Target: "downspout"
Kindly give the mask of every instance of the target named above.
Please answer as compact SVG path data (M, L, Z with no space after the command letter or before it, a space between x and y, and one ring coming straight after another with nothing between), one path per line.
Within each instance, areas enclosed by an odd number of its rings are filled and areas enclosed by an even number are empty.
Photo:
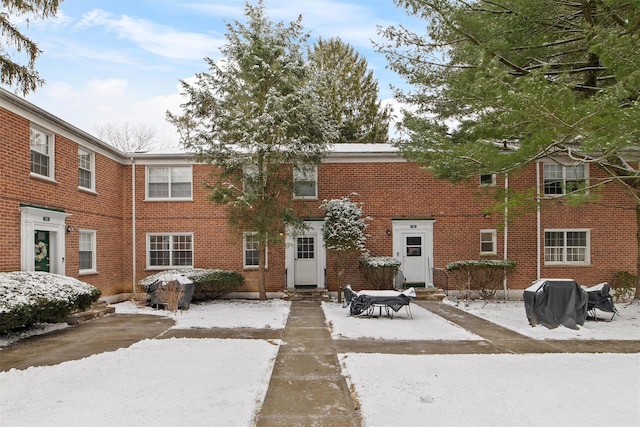
M505 175L505 197L504 220L504 240L503 244L504 248L503 250L504 256L504 261L508 260L508 209L509 193L508 195L509 187L509 181L508 172ZM503 280L504 297L508 300L508 290L507 275L505 270L505 274Z
M136 188L135 165L135 159L131 156L132 172L132 237L132 287L134 298L136 295Z
M536 160L536 203L537 241L537 256L536 261L537 273L537 277L538 281L541 277L541 210L540 203L541 199L540 176L540 160Z

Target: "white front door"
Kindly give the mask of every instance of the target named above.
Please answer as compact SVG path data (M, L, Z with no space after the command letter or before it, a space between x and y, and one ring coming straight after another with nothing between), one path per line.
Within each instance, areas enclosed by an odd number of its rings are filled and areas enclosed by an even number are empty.
M21 217L21 271L45 271L58 274L65 275L65 256L66 250L65 243L67 236L65 220L70 214L59 211L24 205L20 205ZM73 237L77 239L77 234Z
M285 256L286 276L286 288L305 287L310 287L325 288L326 254L322 237L322 227L323 221L306 221L307 229L303 232L296 234L290 231L287 231Z
M318 285L318 279L317 268L318 264L317 257L317 233L309 233L295 238L295 247L294 276L295 286L304 286L306 287Z
M413 286L420 287L428 285L433 283L432 275L433 259L433 220L408 220L395 220L392 222L393 226L393 249L394 257L402 263L400 267L405 278L405 282L407 287Z
M402 233L403 250L402 255L402 268L407 286L425 286L427 279L427 258L425 252L426 233Z

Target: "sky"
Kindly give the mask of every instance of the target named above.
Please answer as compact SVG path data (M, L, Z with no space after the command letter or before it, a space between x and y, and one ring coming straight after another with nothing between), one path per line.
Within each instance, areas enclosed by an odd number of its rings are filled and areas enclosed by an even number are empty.
M243 0L63 0L54 19L24 22L19 26L25 35L35 41L43 52L36 62L36 68L47 84L25 98L29 101L88 133L95 135L98 125L126 123L146 125L156 131L155 147L177 146L178 138L174 127L165 120L165 111L179 112L181 100L179 82L207 70L204 58L221 59L220 48L226 44L226 25L235 21L246 23ZM264 0L266 14L272 22L291 22L302 14L304 29L310 33L311 39L337 37L350 44L366 59L379 84L381 102L395 105L390 84L402 85L401 78L386 68L387 60L375 50L372 41L379 40L378 27L404 25L417 30L422 23L389 0Z

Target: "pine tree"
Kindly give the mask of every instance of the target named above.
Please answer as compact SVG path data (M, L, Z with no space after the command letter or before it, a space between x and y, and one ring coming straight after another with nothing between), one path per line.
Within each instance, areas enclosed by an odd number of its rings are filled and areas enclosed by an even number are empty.
M425 163L435 175L455 181L483 173L508 173L546 156L563 155L575 163L589 164L604 171L608 178L588 183L593 187L615 184L622 188L635 205L638 246L637 270L640 270L640 171L637 160L640 136L640 2L624 0L583 0L571 2L556 0L480 0L471 2L443 0L394 0L411 14L426 20L428 31L426 35L417 34L402 27L390 27L382 32L390 42L378 45L378 49L386 54L391 68L403 76L411 86L411 91L397 91L398 99L415 108L405 113L402 125L410 139L400 146L406 157ZM636 298L640 297L640 284L636 281Z
M0 51L0 83L11 86L16 85L18 91L26 95L44 84L35 68L35 61L41 52L36 43L20 32L17 27L10 20L11 16L27 15L36 19L44 19L56 14L61 0L3 0L3 9L0 13L0 31L5 39ZM25 52L27 57L27 64L23 65L14 61L12 53L7 51L8 47L13 47L17 53Z
M285 225L294 230L304 228L304 221L296 216L292 204L293 184L293 168L302 168L320 163L337 134L326 116L323 102L317 95L316 82L303 54L307 48L308 35L302 32L301 18L289 24L271 22L266 18L263 2L259 1L256 6L246 4L245 12L247 23L234 22L227 25L227 43L222 49L224 59L218 63L208 57L209 72L198 73L195 84L182 83L183 93L189 99L183 106L183 114L179 116L168 113L168 119L178 127L181 144L196 155L196 159L216 166L215 181L208 184L211 199L216 203L229 206L229 220L233 229L240 235L244 232L255 232L259 247L259 290L261 299L266 299L265 282L266 255L268 246L281 243Z
M330 117L336 122L340 134L339 143L388 142L388 132L391 113L389 108L383 108L378 98L378 84L365 58L355 51L353 47L343 42L338 38L333 38L327 41L320 39L315 43L310 54L311 65L318 74L321 82L319 95L330 104Z

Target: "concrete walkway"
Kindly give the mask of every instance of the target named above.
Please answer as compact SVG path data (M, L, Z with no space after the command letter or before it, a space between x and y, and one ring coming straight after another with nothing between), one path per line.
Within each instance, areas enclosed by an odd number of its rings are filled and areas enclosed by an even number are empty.
M345 379L342 375L335 345L331 337L320 302L310 301L293 301L267 392L257 422L258 427L293 426L360 426L359 415L352 399Z

